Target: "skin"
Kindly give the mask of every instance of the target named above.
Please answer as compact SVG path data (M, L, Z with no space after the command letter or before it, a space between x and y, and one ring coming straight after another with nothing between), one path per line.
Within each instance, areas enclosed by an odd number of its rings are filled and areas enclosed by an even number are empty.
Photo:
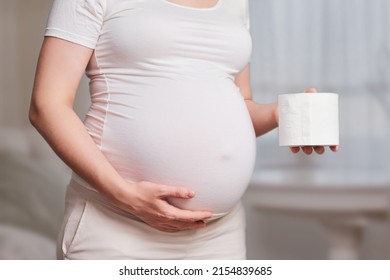
M120 208L133 214L151 226L161 231L170 232L201 228L205 226L204 220L211 217L212 213L205 211L189 211L176 208L167 202L168 197L191 199L196 195L190 188L178 186L169 186L147 182L129 183L121 177L97 147L73 109L74 101L78 86L93 53L92 49L60 39L52 37L45 37L39 56L30 107L29 118L32 124L39 132L62 160L81 177ZM257 104L251 99L249 64L237 76L235 81L241 91L249 110L257 137L277 127L278 121L278 115L277 104ZM182 0L176 0L171 2L202 8L212 7L217 1L204 0L200 1ZM302 147L303 151L308 154L312 153L313 147ZM315 147L315 151L320 154L324 152L324 147ZM291 150L297 153L300 148L296 147Z
M217 4L219 0L166 0L166 1L177 4L190 7L199 8L209 8L213 7Z

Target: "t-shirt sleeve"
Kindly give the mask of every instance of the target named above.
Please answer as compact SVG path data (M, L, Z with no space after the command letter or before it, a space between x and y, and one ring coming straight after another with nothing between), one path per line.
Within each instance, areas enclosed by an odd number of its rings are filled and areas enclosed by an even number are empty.
M48 20L47 26L45 32L45 36L50 36L59 38L94 49L99 38L104 18L105 4L105 0L54 0Z

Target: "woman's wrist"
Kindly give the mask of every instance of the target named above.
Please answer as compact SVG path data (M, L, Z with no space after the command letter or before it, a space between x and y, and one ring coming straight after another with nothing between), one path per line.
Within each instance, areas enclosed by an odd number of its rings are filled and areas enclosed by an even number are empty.
M122 204L126 202L126 199L127 201L129 197L129 193L132 189L132 188L131 184L121 177L117 178L116 178L110 182L105 182L103 187L99 188L104 196L111 201L116 204Z

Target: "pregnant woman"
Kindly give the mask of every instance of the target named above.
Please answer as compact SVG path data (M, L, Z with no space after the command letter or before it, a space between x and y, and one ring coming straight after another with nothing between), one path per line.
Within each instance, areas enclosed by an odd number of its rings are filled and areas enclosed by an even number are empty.
M65 216L58 242L58 259L245 259L245 220L240 200L250 179L255 159L255 138L276 127L278 114L276 104L263 105L254 103L251 99L249 72L251 49L247 0L55 0L50 15L38 64L30 111L30 120L55 151L74 172L67 191ZM90 80L91 107L82 123L73 110L74 98L84 71ZM304 151L309 154L313 149L307 146ZM323 147L317 147L316 152L323 153Z

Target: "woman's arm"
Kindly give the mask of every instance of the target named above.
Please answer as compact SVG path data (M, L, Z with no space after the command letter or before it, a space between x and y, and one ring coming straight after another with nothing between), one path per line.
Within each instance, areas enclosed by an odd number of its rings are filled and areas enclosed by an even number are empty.
M252 99L250 79L250 68L249 63L236 77L235 81L236 85L240 88L240 91L246 103L255 130L256 136L260 136L272 130L278 126L278 107L277 103L265 104L261 104L255 103Z
M279 119L278 105L277 103L265 104L261 104L255 103L252 99L250 79L250 66L249 64L236 76L235 81L236 85L240 88L240 91L246 103L255 130L256 136L260 136L264 134L277 127ZM314 151L319 154L323 154L325 150L323 146L308 146L306 147L291 147L291 151L294 153L298 153L301 148L305 154L310 154ZM311 88L305 92L311 93L315 93L317 89ZM339 146L331 146L330 149L335 152L338 150Z
M46 37L43 44L39 58L31 102L29 116L31 122L63 161L73 170L86 181L114 203L123 209L132 213L153 227L165 231L177 231L186 229L203 227L203 223L197 221L209 218L212 214L208 212L196 212L181 210L172 206L165 201L167 197L191 198L195 195L191 190L181 187L173 187L144 182L130 184L120 176L98 148L86 130L83 124L73 110L74 99L80 82L93 50L67 41L52 37Z

